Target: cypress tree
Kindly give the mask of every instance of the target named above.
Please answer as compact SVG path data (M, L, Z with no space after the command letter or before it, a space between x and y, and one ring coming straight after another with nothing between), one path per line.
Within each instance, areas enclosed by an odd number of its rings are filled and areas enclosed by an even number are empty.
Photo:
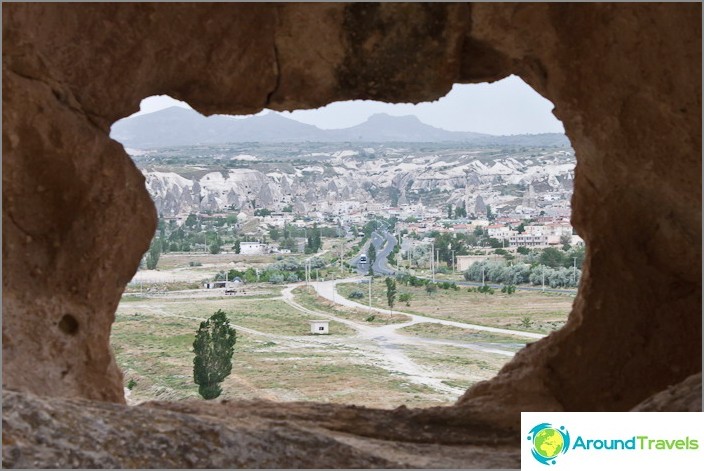
M222 392L220 384L231 372L232 366L232 358L236 341L236 330L230 326L229 321L222 310L218 310L206 321L201 322L193 346L195 355L194 362L194 382L199 385L199 393L205 400L217 398Z

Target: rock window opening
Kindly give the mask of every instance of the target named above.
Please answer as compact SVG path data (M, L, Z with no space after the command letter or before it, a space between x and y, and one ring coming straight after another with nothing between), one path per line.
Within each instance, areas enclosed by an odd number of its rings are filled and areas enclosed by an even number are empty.
M223 397L344 402L377 407L450 405L473 383L492 377L520 348L561 327L567 318L580 276L585 247L568 222L575 157L558 121L549 115L550 105L515 76L493 85L477 85L488 90L477 104L466 97L473 86L457 87L437 104L401 105L366 102L376 112L355 125L360 103L334 103L319 110L279 113L265 111L254 116L203 116L170 97L152 97L144 100L142 112L113 124L111 136L122 143L144 175L159 216L156 234L118 309L112 344L123 372L128 401L198 398L192 376L192 340L199 321L223 308L238 331L232 374L224 382ZM471 107L485 109L484 126L542 122L553 133L483 133L441 128L458 112L479 125ZM397 292L389 309L387 277L396 279ZM322 314L330 320L330 329L313 321L308 333L307 320ZM375 265L369 243L385 265ZM481 329L484 324L501 329L493 334ZM369 269L377 270L369 290ZM367 346L352 346L361 337ZM422 119L441 123L432 127ZM366 394L369 387L381 394Z

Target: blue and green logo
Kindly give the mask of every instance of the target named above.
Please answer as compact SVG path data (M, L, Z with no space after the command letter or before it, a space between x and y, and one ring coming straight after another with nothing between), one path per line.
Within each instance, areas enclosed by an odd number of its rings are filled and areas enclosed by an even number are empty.
M556 459L559 455L567 452L570 444L570 436L563 425L557 428L548 423L542 423L530 429L528 440L532 441L532 447L531 451L534 458L539 462L546 465L556 464Z

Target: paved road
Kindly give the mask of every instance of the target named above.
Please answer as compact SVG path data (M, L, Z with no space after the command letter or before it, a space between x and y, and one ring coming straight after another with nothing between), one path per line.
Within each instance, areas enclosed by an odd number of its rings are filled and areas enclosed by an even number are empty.
M369 263L359 263L359 258L362 253L368 254L368 250L369 244L373 244L376 251L376 258L373 265L374 273L378 275L393 275L396 271L388 266L387 258L389 254L393 249L396 244L396 238L391 234L385 231L376 231L372 233L369 241L362 249L359 254L350 260L351 265L356 266L358 274L362 276L368 275L369 271Z

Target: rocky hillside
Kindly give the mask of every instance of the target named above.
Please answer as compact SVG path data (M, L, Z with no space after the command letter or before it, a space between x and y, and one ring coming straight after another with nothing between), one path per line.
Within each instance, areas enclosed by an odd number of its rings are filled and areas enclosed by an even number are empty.
M497 209L512 209L522 205L534 206L537 201L570 202L575 159L570 148L465 148L411 145L388 146L376 144L363 147L331 145L293 148L289 145L259 147L237 148L214 146L133 152L133 157L145 175L147 187L154 199L159 213L165 216L184 214L200 210L235 210L250 213L257 207L279 211L290 204L296 212L303 214L313 211L339 210L372 201L395 206L407 203L438 207L465 202L471 213L477 198Z

